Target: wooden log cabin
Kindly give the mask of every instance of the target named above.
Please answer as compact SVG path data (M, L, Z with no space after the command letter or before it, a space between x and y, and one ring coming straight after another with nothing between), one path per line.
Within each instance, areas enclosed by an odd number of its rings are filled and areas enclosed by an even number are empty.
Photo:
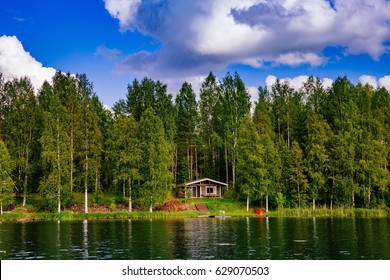
M180 186L182 190L182 196L186 195L188 199L189 198L202 198L215 197L222 198L224 192L228 185L228 184L211 179L207 178L201 179L185 183Z

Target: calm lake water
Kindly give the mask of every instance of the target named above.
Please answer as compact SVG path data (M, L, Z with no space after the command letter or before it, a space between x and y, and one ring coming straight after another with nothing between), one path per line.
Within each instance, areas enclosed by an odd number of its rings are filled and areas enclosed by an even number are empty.
M385 259L390 260L390 219L386 218L273 218L228 218L222 219L197 218L193 219L171 219L104 221L78 221L68 222L60 221L0 223L0 259L7 259L171 259L270 259L274 260L291 259Z

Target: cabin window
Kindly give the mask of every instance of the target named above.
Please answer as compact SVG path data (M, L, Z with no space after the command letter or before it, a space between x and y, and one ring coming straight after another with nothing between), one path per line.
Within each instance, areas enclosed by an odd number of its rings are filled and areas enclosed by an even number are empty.
M215 194L216 192L215 191L215 187L213 186L209 187L206 188L206 193L209 194Z

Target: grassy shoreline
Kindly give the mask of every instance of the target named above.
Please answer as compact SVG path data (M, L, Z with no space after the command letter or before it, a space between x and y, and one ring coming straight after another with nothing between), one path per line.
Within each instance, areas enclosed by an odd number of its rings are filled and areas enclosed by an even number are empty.
M390 217L390 209L336 208L332 210L320 208L314 210L310 208L284 208L273 210L262 215L257 215L253 212L256 207L251 208L247 213L246 206L233 199L225 198L209 198L183 199L171 198L167 200L163 207L158 209L152 213L138 209L132 212L127 212L127 206L123 204L117 204L112 201L120 200L114 196L107 194L103 197L103 202L99 204L91 202L90 206L90 210L88 214L84 213L83 197L81 193L75 195L75 204L70 208L65 210L60 213L40 211L38 206L41 198L37 195L31 197L31 204L26 207L20 207L21 201L16 205L20 205L13 210L0 216L0 222L5 221L18 221L22 222L29 221L52 220L72 221L75 220L103 220L126 219L136 219L195 218L201 216L219 216L222 210L226 216L235 217L265 217L290 218L334 217L344 218L359 217ZM195 209L195 204L205 204L209 211L205 213L199 212Z
M195 218L203 215L218 216L219 214L214 211L204 213L191 211L173 212L156 211L152 213L137 211L133 212L121 211L84 213L68 211L64 211L60 213L38 212L34 213L20 212L6 213L0 216L0 221L17 221L22 222L31 221L54 220L68 221L85 220L109 220L132 219L156 219L185 218ZM321 209L311 210L313 209L298 209L282 208L284 209L274 210L262 215L256 215L252 209L248 213L244 210L238 211L225 211L225 215L231 217L264 217L287 218L311 218L315 217L324 218L362 218L366 217L379 218L383 218L390 217L390 211L387 209L369 209L353 208Z

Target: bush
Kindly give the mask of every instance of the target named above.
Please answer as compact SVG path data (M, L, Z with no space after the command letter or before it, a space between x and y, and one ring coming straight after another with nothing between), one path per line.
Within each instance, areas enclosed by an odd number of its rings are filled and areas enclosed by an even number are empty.
M283 208L284 204L286 203L286 199L282 193L278 192L275 197L276 203L278 208Z

